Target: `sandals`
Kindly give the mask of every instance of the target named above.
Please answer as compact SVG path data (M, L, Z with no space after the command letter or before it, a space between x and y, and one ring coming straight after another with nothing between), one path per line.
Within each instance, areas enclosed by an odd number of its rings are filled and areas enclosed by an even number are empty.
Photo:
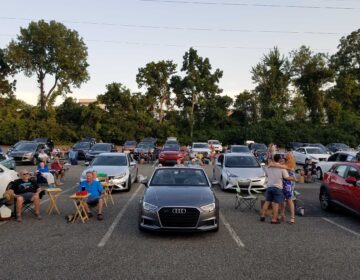
M99 214L98 213L97 218L99 221L103 220L103 214Z
M295 224L295 218L293 217L291 218L290 219L289 224L291 224L291 225Z

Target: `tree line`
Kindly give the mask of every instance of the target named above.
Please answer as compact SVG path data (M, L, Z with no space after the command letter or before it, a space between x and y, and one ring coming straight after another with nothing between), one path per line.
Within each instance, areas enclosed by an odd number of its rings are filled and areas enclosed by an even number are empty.
M69 96L73 87L78 88L90 79L87 60L87 47L78 33L55 21L47 22L40 20L20 29L20 34L8 44L6 48L0 50L0 143L10 144L22 139L30 139L42 136L52 137L56 143L69 143L90 135L105 142L120 144L127 140L153 136L163 141L169 136L177 136L182 143L217 139L226 144L241 143L248 139L266 143L274 142L279 144L294 141L330 143L343 142L356 147L360 142L360 29L340 39L337 51L333 54L318 53L305 46L301 46L287 54L282 54L276 46L261 58L250 71L256 88L238 93L234 98L224 95L219 83L224 71L212 67L209 58L201 56L196 49L191 48L185 52L181 66L170 60L152 61L140 68L136 76L139 92L133 92L120 82L111 82L105 86L105 91L97 96L97 102L85 107ZM13 76L20 72L29 77L36 75L39 89L38 106L32 106L15 98L16 82ZM64 101L58 106L53 106L58 96L65 96ZM45 89L46 80L52 80L51 88ZM101 109L97 104L103 104L106 109Z

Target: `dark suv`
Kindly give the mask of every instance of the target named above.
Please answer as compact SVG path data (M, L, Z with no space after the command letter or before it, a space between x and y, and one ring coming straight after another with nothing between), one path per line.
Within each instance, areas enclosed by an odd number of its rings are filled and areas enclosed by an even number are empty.
M115 152L117 151L114 144L110 143L97 143L92 146L90 150L86 153L85 158L86 161L90 161L94 159L98 154L104 153Z
M76 142L71 148L73 151L77 151L78 153L78 157L76 157L80 160L84 160L87 152L90 150L93 145L91 142L81 140L81 141Z
M17 163L31 163L35 165L39 162L38 156L41 150L44 150L48 155L50 154L50 150L49 149L45 143L40 143L32 141L27 141L29 142L23 142L15 147L8 155L8 156L13 158Z

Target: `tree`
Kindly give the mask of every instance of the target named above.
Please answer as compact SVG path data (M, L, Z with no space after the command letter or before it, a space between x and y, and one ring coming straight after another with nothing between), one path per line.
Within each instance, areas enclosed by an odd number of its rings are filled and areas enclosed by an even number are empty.
M147 64L144 68L140 68L136 78L139 88L144 87L148 88L146 94L153 99L155 104L155 108L159 116L159 123L162 124L164 117L164 104L168 109L171 105L171 101L170 80L172 75L176 73L176 65L171 61L160 61L156 63L152 62Z
M12 96L14 89L15 91L16 80L10 82L7 77L15 74L14 68L13 70L8 63L5 58L4 50L0 49L0 96L5 95Z
M208 58L204 58L200 57L195 49L191 48L186 52L183 58L183 65L181 71L185 72L185 76L182 78L179 76L174 76L172 80L172 85L177 96L177 105L182 108L185 114L189 116L190 134L191 141L193 137L194 121L194 117L197 105L201 102L201 99L211 99L222 92L218 85L219 81L223 74L221 70L217 69L212 73L212 67Z
M258 120L258 103L256 95L252 92L246 90L241 93L237 95L234 103L234 111L232 116L231 117L236 120L243 126L247 126L251 124L255 124Z
M360 54L360 29L356 30L349 35L341 38L337 53L331 57L331 68L336 71L336 83L330 93L332 98L339 102L344 109L356 111L360 108Z
M308 47L303 46L298 50L292 52L292 58L291 67L294 85L297 87L304 98L306 105L310 112L310 118L313 123L320 124L324 122L324 107L325 91L324 86L333 79L333 72L327 65L327 59L325 55L321 53L314 54Z
M29 77L36 75L40 90L39 99L40 108L44 110L55 102L56 97L71 92L70 86L79 87L89 79L87 58L88 55L86 45L79 36L77 32L66 28L63 24L53 21L47 22L41 20L37 22L31 22L27 28L20 28L20 35L17 36L17 40L12 40L7 49L7 57L10 63L19 71L24 71L24 74ZM45 87L45 81L48 76L52 76L53 80L51 88L46 92Z
M261 111L261 116L263 119L267 119L275 117L283 117L286 113L289 101L289 92L288 87L290 83L290 65L288 59L280 55L278 48L275 48L262 58L261 62L251 69L252 79L257 85L254 92L258 95Z

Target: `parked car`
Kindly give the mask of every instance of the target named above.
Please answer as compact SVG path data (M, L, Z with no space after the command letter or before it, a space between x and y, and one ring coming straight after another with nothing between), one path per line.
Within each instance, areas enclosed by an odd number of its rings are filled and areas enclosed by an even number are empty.
M147 137L141 140L143 141L140 142L146 143L144 142L148 143L151 143L155 145L157 141L157 139L152 137Z
M102 153L106 153L115 152L117 151L114 144L110 143L97 143L96 145L95 143L85 155L86 161L90 161L94 159L96 155L98 155Z
M211 153L210 149L209 148L208 143L204 142L193 142L191 148L191 156L192 158L196 157L197 154L202 154L205 158L209 156Z
M120 153L102 153L97 155L87 168L83 171L79 181L86 180L86 171L97 171L97 173L106 173L109 179L109 183L112 185L114 190L122 190L129 191L133 183L137 181L138 172L138 168L137 163L130 154Z
M14 159L5 155L0 155L0 164L4 166L9 169L14 170L15 170L16 166L16 163Z
M216 152L222 152L223 149L222 144L220 141L216 140L208 140L209 149L212 145L213 146Z
M299 142L288 142L290 143L286 143L285 146L285 150L288 151L292 151L297 149L305 145L303 144L305 143Z
M262 166L254 156L250 153L226 153L219 156L216 161L213 170L213 175L214 179L218 182L222 190L231 189L235 189L235 185L237 181L241 182L245 182L247 180L251 180L253 186L266 188L267 179L265 172Z
M85 160L87 154L91 148L93 146L91 142L82 140L77 142L70 148L74 151L77 151L78 153L78 159L81 160Z
M133 153L137 145L137 142L133 140L128 140L124 143L123 147L123 151L130 151L128 152Z
M155 160L158 156L158 150L153 142L140 142L137 146L134 151L134 158L137 160L141 160L139 159L143 158L146 160Z
M38 143L42 143L46 145L48 147L49 151L52 151L54 147L54 143L50 138L46 138L47 137L43 138L37 138L33 139L33 141Z
M320 143L309 143L305 144L301 147L315 147L319 148L322 152L323 153L325 153L332 154L332 153L327 147Z
M344 162L340 163L336 163L329 171L324 174L324 179L321 184L319 196L320 204L322 209L327 211L333 209L334 205L340 206L360 215L360 163L350 162Z
M20 144L8 154L8 156L13 158L17 163L31 163L35 166L39 161L38 157L41 150L44 150L46 154L50 155L50 151L48 147L47 147L45 143L41 143L30 141L26 142L23 142Z
M231 145L228 150L228 152L233 153L251 153L251 152L247 145Z
M146 187L143 195L139 202L139 214L138 225L140 230L164 231L183 231L217 231L219 228L219 203L211 186L212 186L206 174L202 168L192 167L163 167L155 169L149 180L143 180L142 182Z
M12 150L13 150L22 143L27 142L32 142L28 140L21 140L15 143L15 144L10 147L9 148L6 153L8 155L10 154Z
M323 174L329 171L334 164L340 162L350 162L355 160L357 151L340 151L333 154L325 161L321 161L317 163L316 162L317 177L320 181L323 177Z
M319 148L315 147L302 147L297 149L293 152L294 158L295 156L296 163L304 165L306 162L306 160L310 159L314 162L324 161L327 160L330 155L327 153L321 152L323 151Z
M267 150L267 146L263 143L254 143L249 145L249 148L254 155L258 160L262 161L266 159Z
M12 185L15 180L19 179L18 175L16 174L18 173L13 170L11 170L4 166L5 165L0 164L0 198L2 198L4 193L8 187L9 188Z
M351 150L349 146L343 143L331 143L325 146L333 153L337 152L338 151L346 151Z
M92 137L86 137L81 140L81 141L85 142L89 142L91 145L91 146L95 144L96 144L96 139Z
M182 151L181 150L179 145L175 144L165 144L163 148L160 152L159 157L159 163L163 165L168 165L168 164L172 165L176 164L179 159L182 163L186 154Z

